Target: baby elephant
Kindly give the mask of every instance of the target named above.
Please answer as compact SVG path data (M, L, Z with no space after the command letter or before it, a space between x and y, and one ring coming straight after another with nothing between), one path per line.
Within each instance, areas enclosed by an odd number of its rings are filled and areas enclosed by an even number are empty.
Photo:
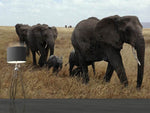
M78 75L81 71L82 74L82 70L80 66L79 65L79 59L77 55L76 56L75 51L72 51L71 53L70 51L69 62L70 67L69 68L70 76ZM88 65L92 65L94 76L95 74L95 67L94 62L88 62ZM77 66L77 68L73 70L72 70L74 66Z
M51 55L46 63L46 67L47 65L49 70L52 66L53 68L53 72L57 72L58 74L58 70L59 72L62 68L63 61L62 60L62 56L61 58L57 57L59 56Z

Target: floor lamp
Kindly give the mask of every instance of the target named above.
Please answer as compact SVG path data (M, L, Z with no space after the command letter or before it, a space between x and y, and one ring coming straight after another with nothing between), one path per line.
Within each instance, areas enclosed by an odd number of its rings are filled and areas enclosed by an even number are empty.
M22 46L16 46L14 47L9 47L7 50L7 63L15 64L15 66L11 81L10 92L10 99L16 100L15 99L15 97L17 92L17 88L18 78L20 78L21 85L22 87L22 92L25 100L25 92L24 88L23 79L21 74L19 74L19 68L21 63L25 63L26 61L26 48Z

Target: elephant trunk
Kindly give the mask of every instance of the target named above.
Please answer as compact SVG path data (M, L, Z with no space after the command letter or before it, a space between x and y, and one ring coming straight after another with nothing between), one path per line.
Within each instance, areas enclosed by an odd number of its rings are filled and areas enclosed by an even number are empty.
M145 49L145 42L143 36L140 36L140 38L138 38L135 44L135 48L137 52L137 59L138 59L140 63L138 63L138 71L137 74L138 72L137 79L137 88L140 88L142 84L143 79L144 67L144 63Z

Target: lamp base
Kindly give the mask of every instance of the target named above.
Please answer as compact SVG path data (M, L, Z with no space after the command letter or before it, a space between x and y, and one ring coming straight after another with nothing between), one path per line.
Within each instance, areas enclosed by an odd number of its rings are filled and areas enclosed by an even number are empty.
M19 71L20 65L19 65L16 63L14 70L14 71L11 82L10 91L10 98L11 100L15 100L16 95L17 91L18 80L20 77L20 81L22 89L22 93L24 97L25 100L25 93L23 81L23 78L21 74L19 74Z

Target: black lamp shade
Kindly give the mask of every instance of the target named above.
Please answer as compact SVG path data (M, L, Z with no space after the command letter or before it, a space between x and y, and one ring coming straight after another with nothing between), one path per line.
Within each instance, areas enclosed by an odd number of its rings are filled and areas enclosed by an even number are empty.
M7 50L7 63L25 63L26 61L26 48L22 46L18 46L14 47L9 47Z

